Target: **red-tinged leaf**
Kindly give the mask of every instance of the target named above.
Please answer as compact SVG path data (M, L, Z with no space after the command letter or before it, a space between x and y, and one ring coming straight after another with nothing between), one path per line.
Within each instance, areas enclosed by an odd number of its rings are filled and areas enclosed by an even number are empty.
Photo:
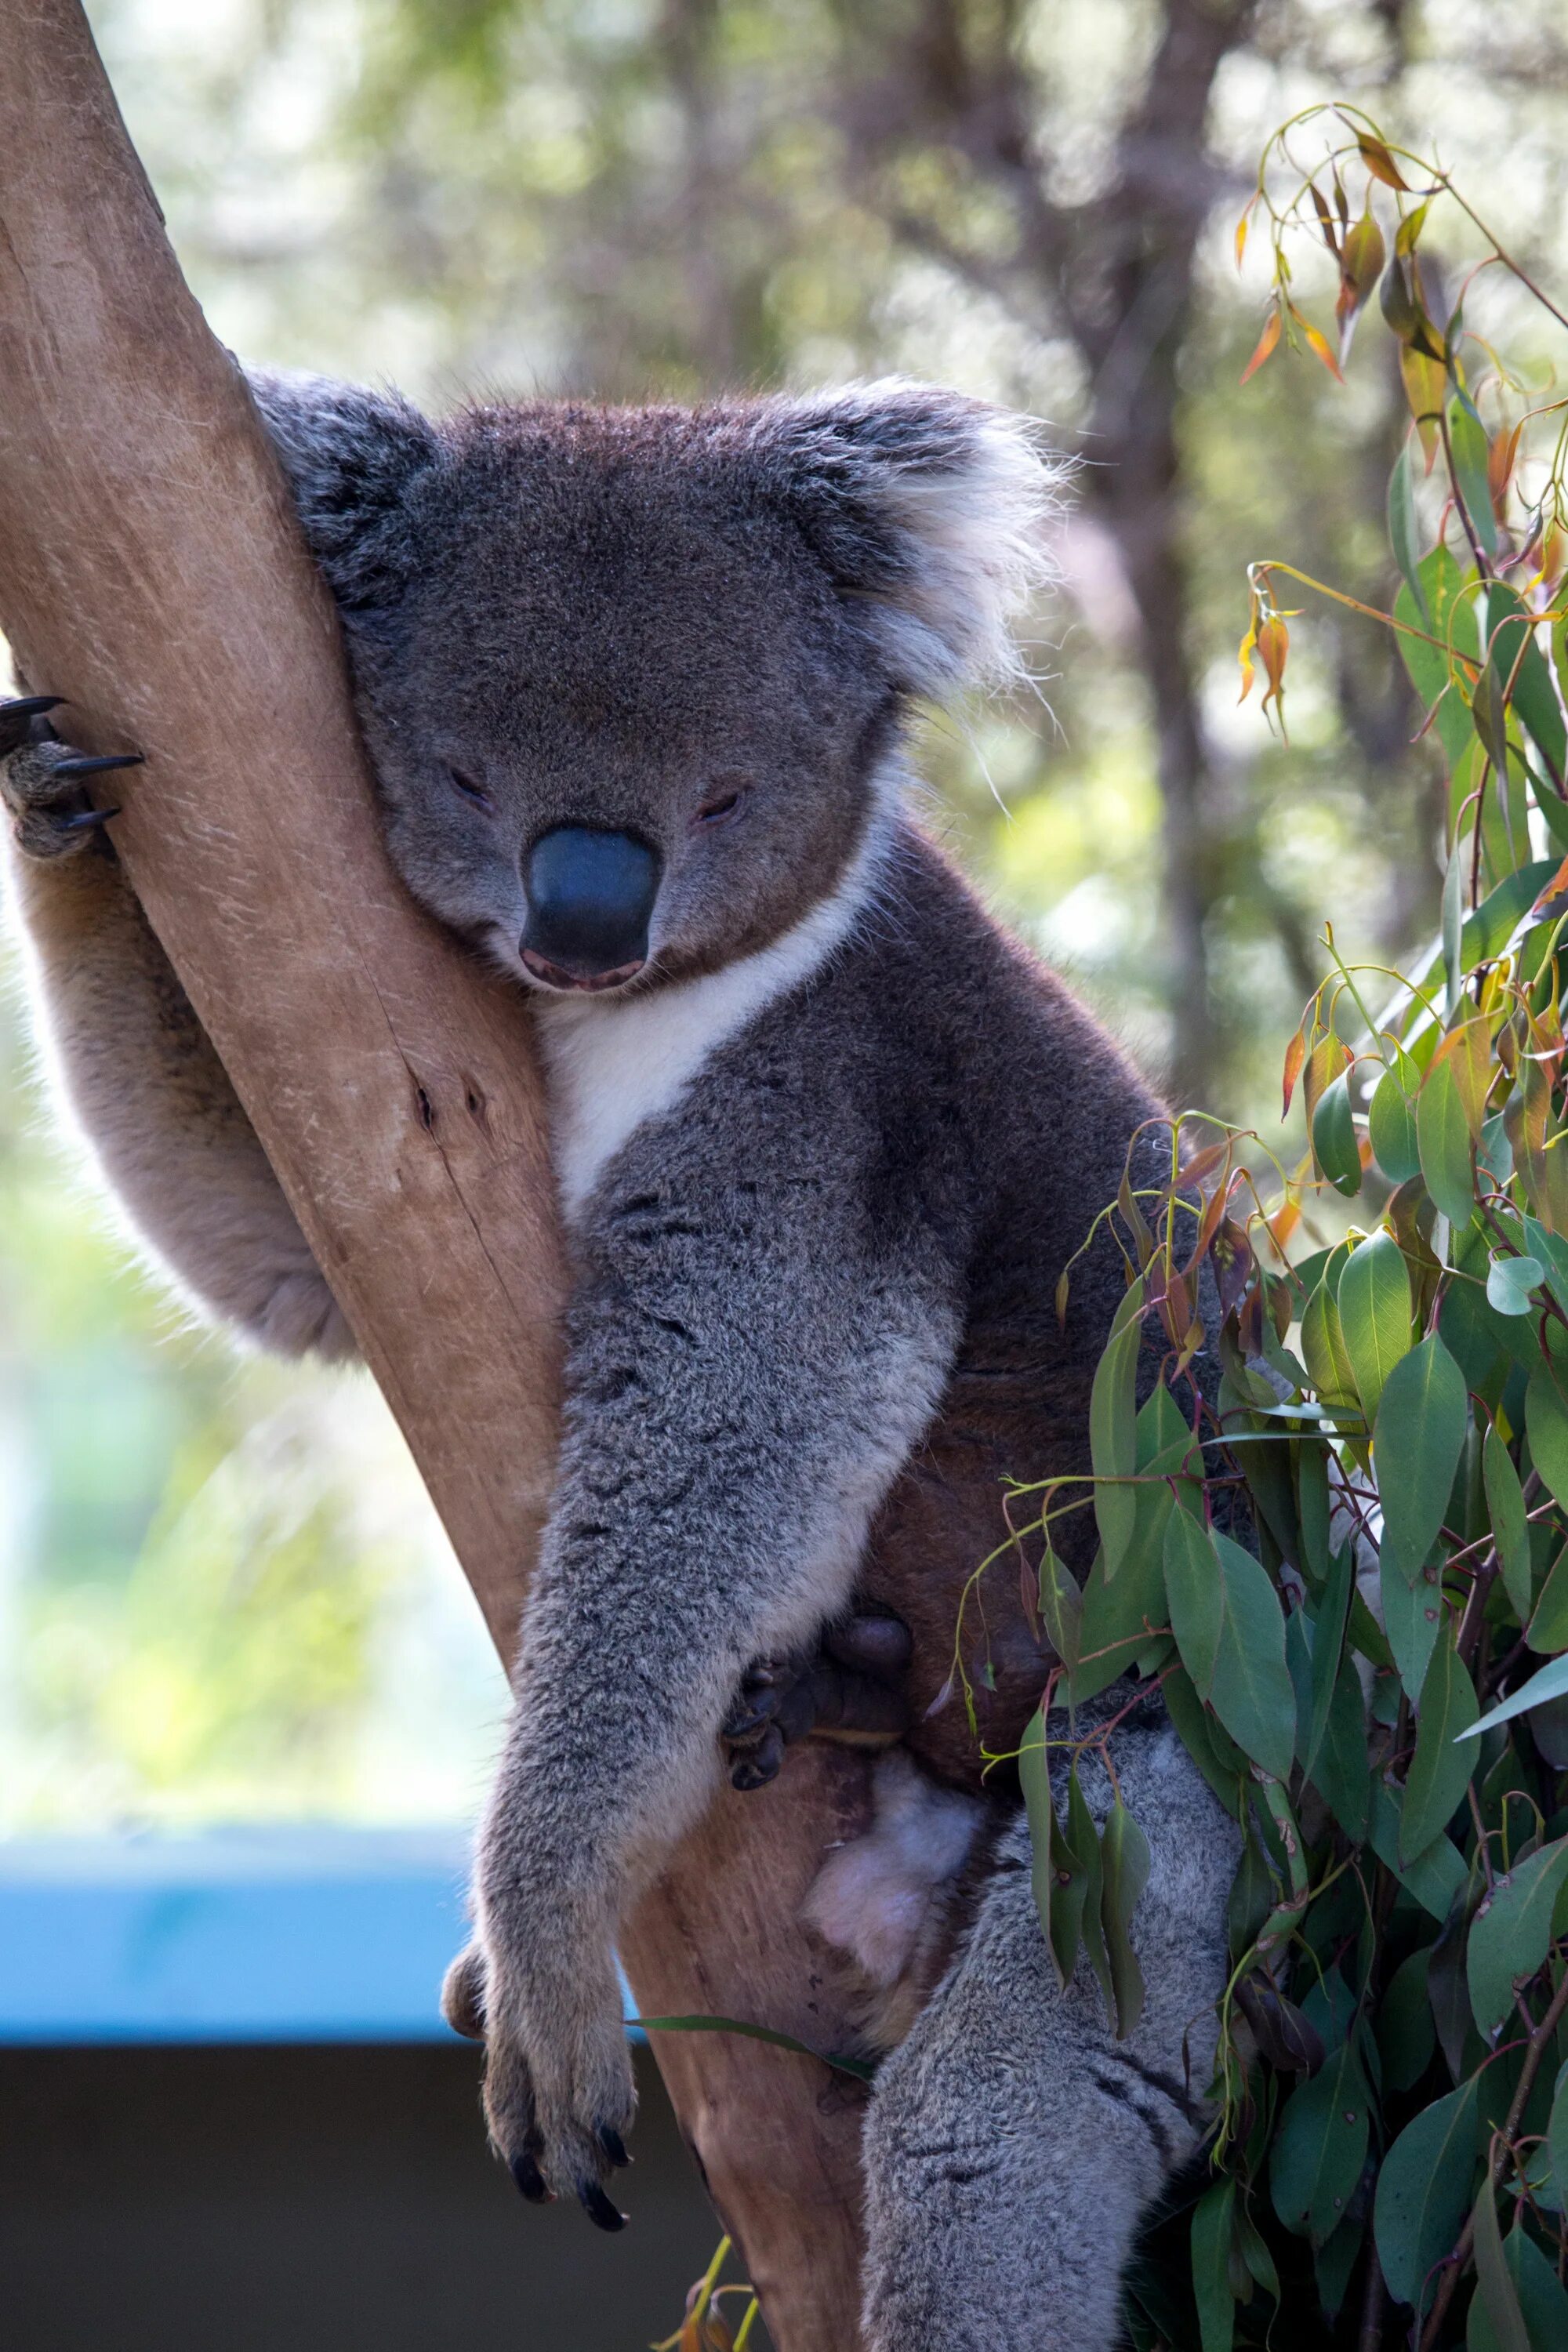
M1244 386L1272 354L1279 342L1282 322L1280 310L1277 306L1270 313L1253 353L1239 380Z
M1352 1058L1350 1050L1337 1035L1330 1032L1319 1039L1307 1058L1304 1085L1305 1105L1309 1125L1314 1118L1319 1101L1329 1085L1349 1066Z
M1356 144L1363 160L1373 177L1391 188L1402 193L1410 193L1408 184L1405 181L1391 152L1384 142L1368 133L1358 133Z
M1486 1113L1487 1096L1492 1074L1489 1049L1490 1022L1482 1016L1465 1022L1444 1037L1431 1058L1426 1076L1444 1063L1449 1065L1471 1139L1479 1139Z
M1515 466L1522 426L1520 422L1508 432L1499 434L1489 450L1487 468L1489 488L1495 515L1500 522L1505 520L1506 501Z
M1219 1295L1222 1319L1228 1317L1239 1302L1257 1263L1245 1229L1228 1218L1223 1221L1211 1248Z
M1288 1118L1296 1086L1305 1060L1306 1049L1304 1031L1299 1028L1287 1047L1282 1078L1282 1119Z
M1340 364L1324 335L1292 306L1292 316L1296 325L1300 328L1309 346L1337 382L1343 383L1343 378Z
M1342 365L1348 357L1356 323L1382 273L1385 257L1385 244L1378 223L1369 209L1345 236L1342 262L1342 275L1335 316L1340 327L1340 355Z
M1308 187L1317 215L1321 234L1328 249L1337 259L1339 256L1339 243L1336 236L1333 215L1314 182L1309 182Z

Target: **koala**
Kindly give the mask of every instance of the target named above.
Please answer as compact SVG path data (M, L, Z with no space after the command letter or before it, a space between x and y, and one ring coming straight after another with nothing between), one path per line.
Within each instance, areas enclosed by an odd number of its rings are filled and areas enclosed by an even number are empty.
M886 2052L866 2120L866 2340L872 2352L976 2346L1098 2352L1116 2339L1118 2279L1142 2211L1201 2140L1237 1832L1149 1698L1117 1732L1117 1772L1154 1855L1134 1932L1151 1989L1142 2023L1119 2044L1087 1977L1058 1991L1034 1907L1019 1798L984 1758L1016 1749L1052 1662L1020 1600L984 1587L978 1731L942 1696L964 1581L1004 1536L1004 1483L1085 1469L1090 1378L1122 1281L1108 1244L1079 1266L1065 1330L1053 1293L1160 1102L1063 984L995 924L911 812L908 739L915 709L1010 667L1008 615L1034 577L1056 479L1019 420L959 395L901 381L697 407L475 406L437 423L394 395L258 372L251 387L339 613L391 856L417 900L529 993L547 1071L553 1165L572 1252L563 1439L553 1505L522 1625L506 1750L477 1848L474 1942L448 1980L448 2014L484 2039L489 2131L525 2199L573 2194L605 2229L634 2104L614 1948L626 1906L724 1785L756 1786L814 1729L878 1747L873 1826L825 1860L808 1920L864 1984L868 2040ZM0 777L40 1031L59 1087L135 1233L195 1306L267 1348L342 1358L352 1340L231 1087L114 859L109 759L73 751L65 705L40 690L0 709Z

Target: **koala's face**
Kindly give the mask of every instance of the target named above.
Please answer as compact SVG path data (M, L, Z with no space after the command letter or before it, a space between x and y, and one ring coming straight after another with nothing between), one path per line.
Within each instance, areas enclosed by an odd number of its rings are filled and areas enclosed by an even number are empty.
M668 447L684 420L510 415L467 420L460 441L411 497L418 559L385 646L357 648L356 669L395 859L420 899L535 986L566 990L646 986L714 967L767 943L835 886L865 827L879 770L890 750L899 701L790 517L747 499L732 468Z
M1048 475L1016 422L952 394L899 383L803 400L738 402L695 412L537 406L470 411L437 427L401 403L317 380L258 376L252 385L286 466L311 547L341 604L394 859L421 901L534 987L564 992L646 988L716 968L773 940L836 887L888 791L900 716L914 693L940 693L1004 654L1005 613L1036 568Z

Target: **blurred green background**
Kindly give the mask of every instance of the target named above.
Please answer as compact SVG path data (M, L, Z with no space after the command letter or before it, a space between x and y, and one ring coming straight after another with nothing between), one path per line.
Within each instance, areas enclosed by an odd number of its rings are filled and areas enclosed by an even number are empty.
M1243 391L1237 381L1261 324L1265 259L1236 268L1233 236L1268 131L1314 99L1350 98L1455 172L1525 265L1563 287L1568 39L1552 0L100 0L90 10L123 110L214 328L245 357L393 382L437 406L471 392L669 397L908 369L1031 410L1083 464L1057 593L1026 631L1038 691L929 721L921 748L931 813L986 891L1184 1097L1276 1130L1279 1051L1319 971L1322 915L1349 951L1397 956L1434 923L1438 774L1384 639L1321 604L1296 626L1287 747L1236 696L1248 559L1278 556L1384 603L1382 488L1406 412L1376 322L1343 390L1310 356L1281 353ZM375 1822L455 1818L473 1809L499 1733L503 1692L471 1606L377 1396L365 1380L246 1361L189 1324L132 1256L45 1108L16 984L4 996L0 1166L0 1832L323 1814ZM1296 291L1321 323L1332 292L1328 255ZM1051 1147L1049 1106L998 1105ZM1458 284L1469 256L1428 246L1426 270ZM1554 358L1510 321L1546 392Z

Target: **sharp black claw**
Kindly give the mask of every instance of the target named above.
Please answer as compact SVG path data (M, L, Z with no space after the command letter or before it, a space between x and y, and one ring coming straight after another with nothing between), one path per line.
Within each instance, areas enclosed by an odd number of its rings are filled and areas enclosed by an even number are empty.
M0 703L0 717L12 718L30 718L43 715L62 704L67 698L57 695L37 695L11 698Z
M54 822L59 831L77 832L104 825L122 813L119 806L97 808L57 817Z
M600 2185L596 2183L579 2184L578 2195L584 2210L595 2226L608 2232L616 2232L624 2228L627 2217L612 2203Z
M627 2152L621 2136L612 2126L601 2126L597 2135L601 2146L609 2162L616 2168L626 2168L633 2160Z
M526 2151L510 2159L509 2167L512 2179L523 2198L531 2204L541 2205L550 2200L550 2191L534 2157Z
M96 757L81 756L70 758L57 763L52 772L56 776L75 779L142 763L143 754L132 753Z

